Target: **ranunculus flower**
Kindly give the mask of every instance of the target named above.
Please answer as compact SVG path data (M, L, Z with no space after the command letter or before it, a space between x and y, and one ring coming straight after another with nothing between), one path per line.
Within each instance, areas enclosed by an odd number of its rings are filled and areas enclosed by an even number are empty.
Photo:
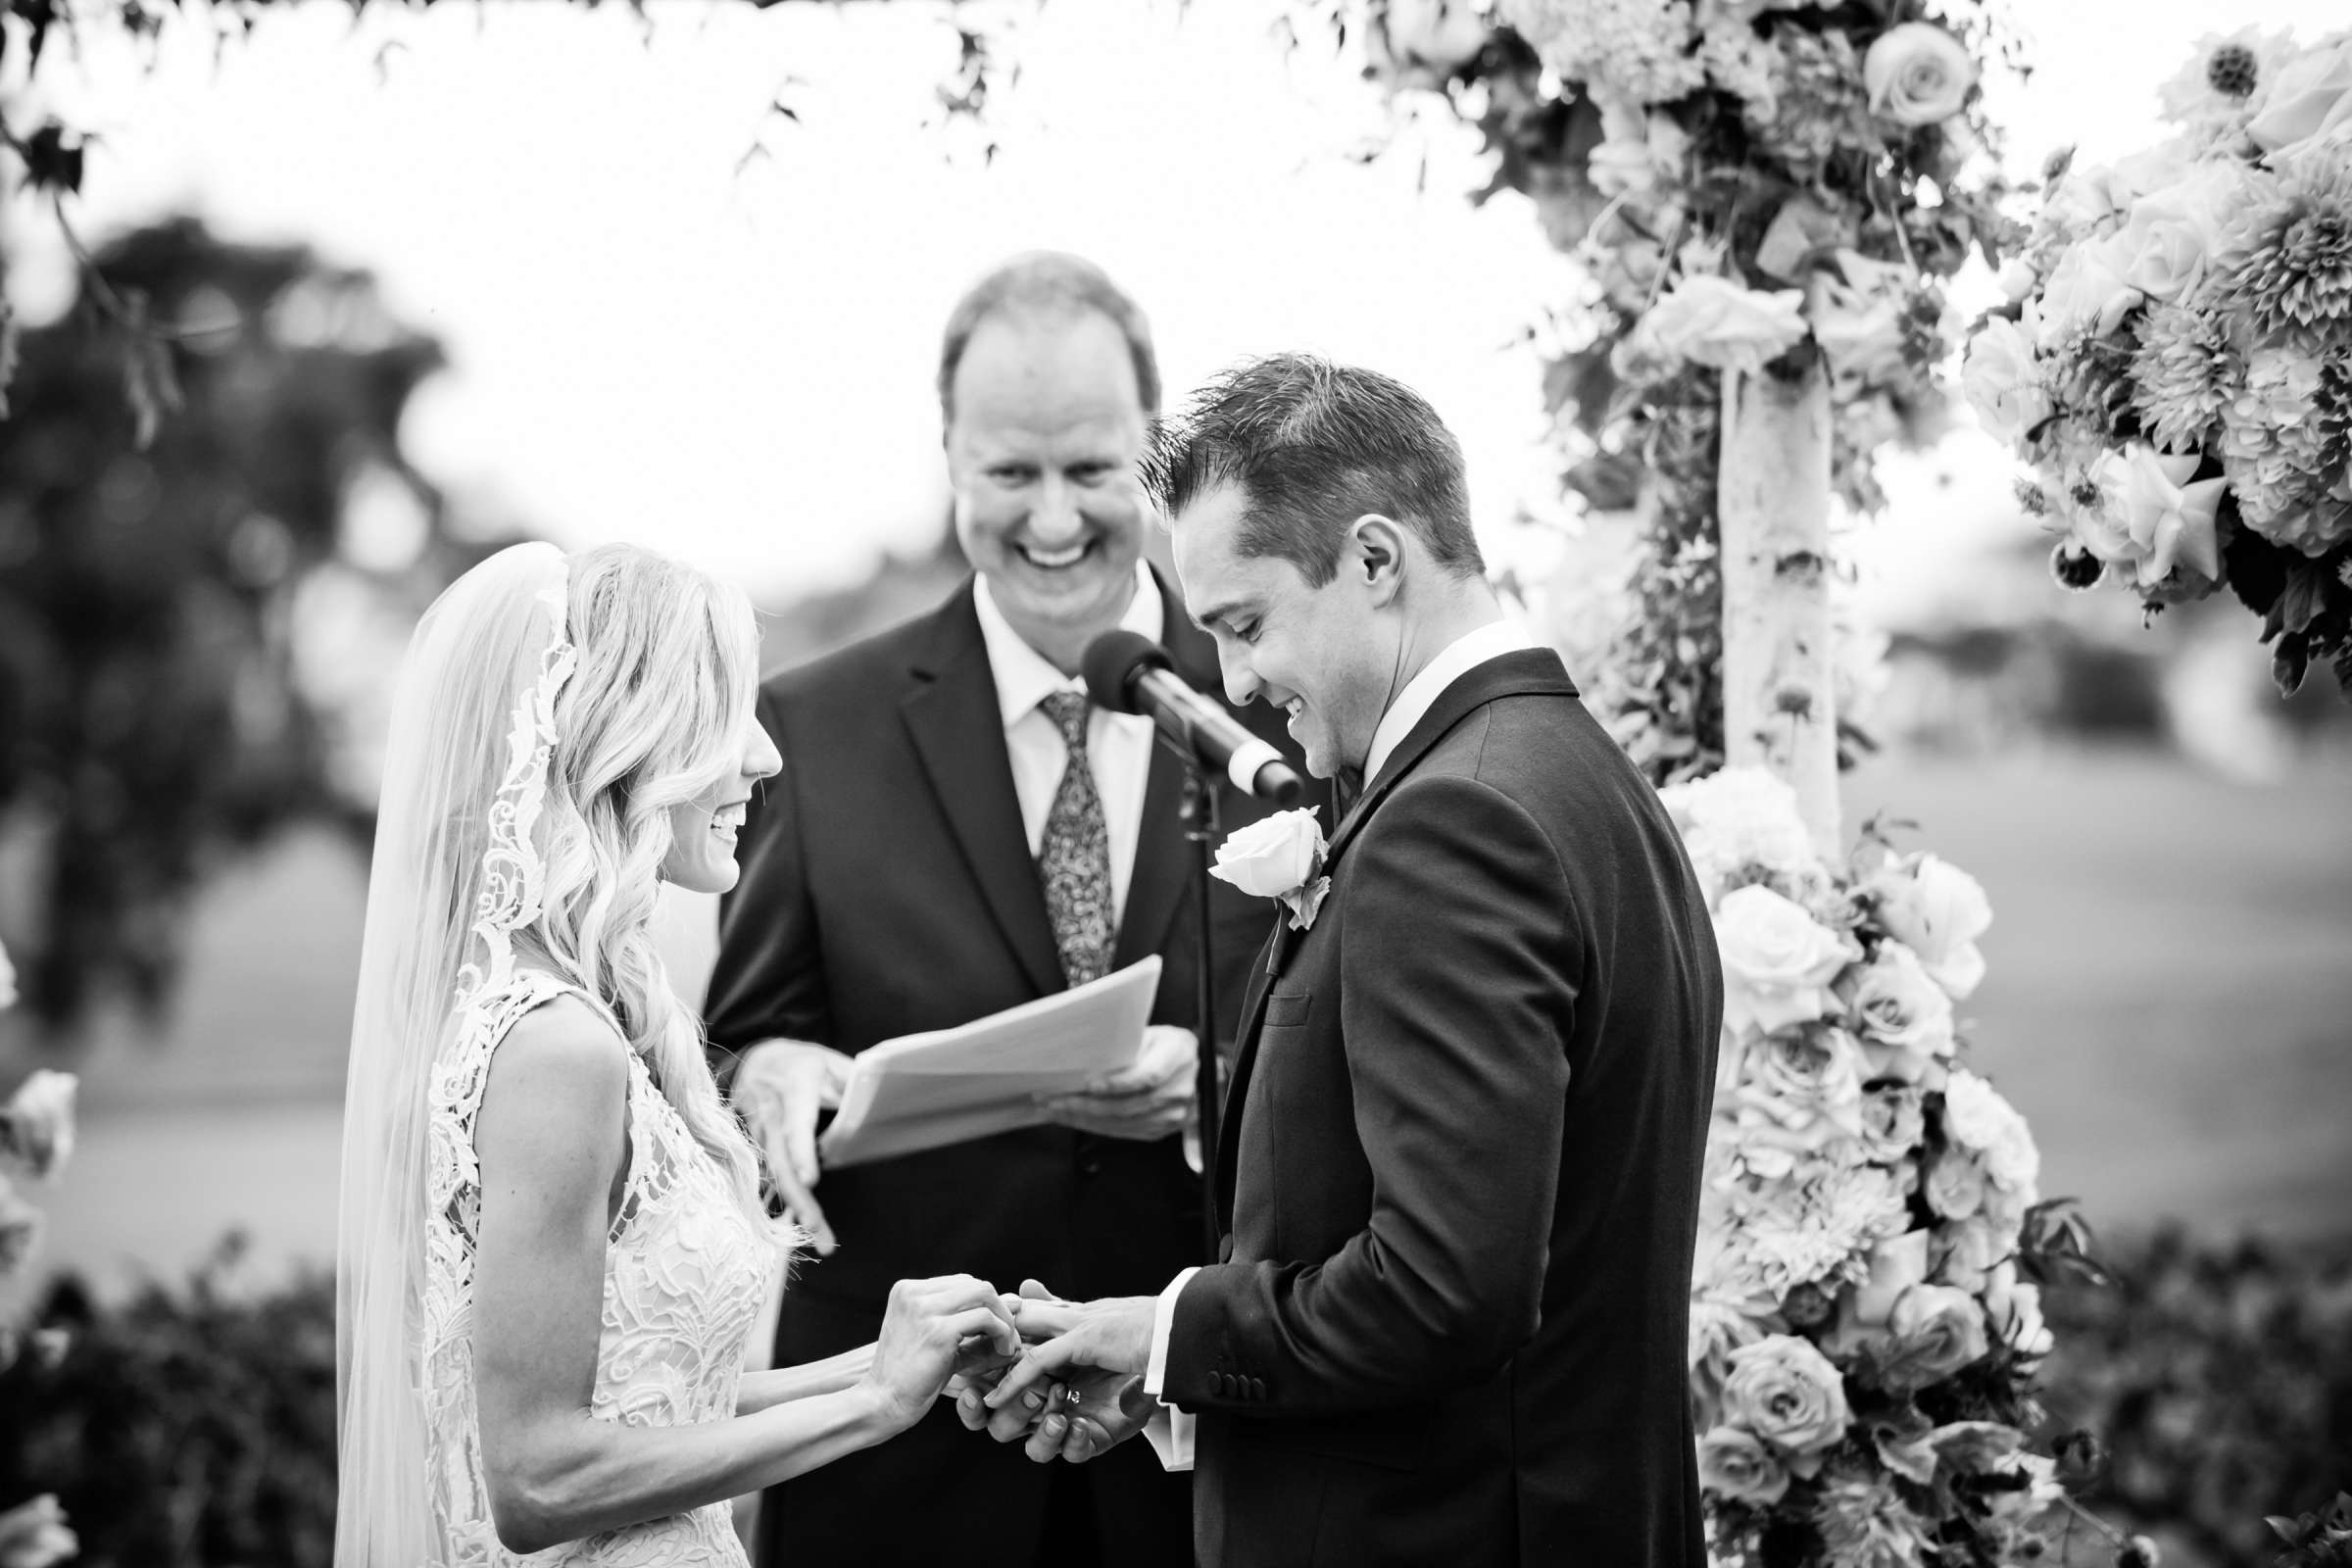
M1793 1473L1808 1477L1818 1470L1821 1455L1840 1441L1851 1418L1840 1373L1810 1341L1788 1335L1773 1335L1731 1353L1731 1371L1724 1388L1724 1424L1743 1428L1782 1452Z
M1969 343L1962 368L1962 389L1986 433L2012 446L2023 446L2029 436L2055 412L2052 400L2040 380L2034 347L2034 329L2039 318L2030 305L2022 321L1994 318Z
M1806 336L1802 292L1794 289L1766 292L1747 289L1717 275L1683 276L1643 317L1639 329L1666 353L1704 366L1755 373Z
M36 1069L24 1080L5 1107L0 1107L0 1152L18 1159L35 1179L46 1180L55 1176L71 1158L74 1141L73 1108L77 1080L74 1074L49 1069Z
M1701 1488L1730 1499L1760 1505L1775 1503L1787 1493L1790 1478L1788 1468L1772 1449L1753 1435L1737 1427L1717 1426L1698 1441L1697 1457Z
M1277 812L1234 831L1218 846L1211 874L1251 896L1274 898L1303 887L1319 865L1326 844L1313 808Z
M2193 479L2204 459L2198 454L2165 455L2146 442L2133 442L2123 452L2106 454L2094 472L2126 540L2140 585L2152 586L2183 564L2215 583L2221 578L2217 526L2218 506L2228 484L2225 476Z
M1924 853L1899 859L1872 874L1865 887L1875 897L1878 919L1888 934L1912 949L1925 971L1955 1000L1966 999L1983 976L1984 962L1974 944L1990 925L1991 913L1983 888L1972 876L1935 856Z
M1906 126L1922 126L1946 121L1961 109L1976 78L1976 65L1960 41L1943 28L1928 23L1906 23L1888 29L1872 43L1863 61L1863 80L1872 112Z
M2324 135L2333 135L2352 121L2352 33L2316 48L2281 67L2271 85L2264 110L2247 124L2247 135L2268 153L2275 154Z
M1933 1061L1950 1056L1956 1045L1952 1000L1928 974L1915 954L1901 942L1883 942L1869 964L1850 969L1839 979L1838 990L1850 1009L1872 1077L1892 1077L1917 1085L1927 1076Z
M1822 1017L1832 1006L1829 985L1856 955L1846 939L1814 919L1801 906L1763 885L1753 884L1736 889L1722 900L1714 922L1726 979L1725 1026L1735 1032L1751 1028L1767 1033Z
M1944 1088L1943 1124L1947 1137L1978 1153L1989 1180L2013 1193L2030 1192L2038 1178L2038 1152L2027 1121L1987 1081L1968 1069L1954 1068Z
M1921 1283L1904 1292L1895 1301L1887 1325L1893 1341L1890 1381L1924 1384L1942 1379L1982 1358L1989 1348L1984 1311L1970 1293L1950 1287Z

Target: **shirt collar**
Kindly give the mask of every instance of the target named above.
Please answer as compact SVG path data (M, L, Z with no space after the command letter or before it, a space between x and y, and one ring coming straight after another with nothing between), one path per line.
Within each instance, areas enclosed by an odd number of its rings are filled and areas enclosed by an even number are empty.
M1036 709L1044 697L1063 690L1085 691L1082 678L1064 675L1015 632L994 601L985 572L974 577L974 603L999 700L1002 723L1008 729ZM1158 643L1164 630L1165 612L1162 594L1147 563L1138 561L1136 590L1118 625Z
M1402 741L1454 681L1478 665L1505 654L1539 647L1537 640L1517 621L1506 617L1474 629L1441 651L1398 694L1377 725L1366 758L1362 778L1368 786Z

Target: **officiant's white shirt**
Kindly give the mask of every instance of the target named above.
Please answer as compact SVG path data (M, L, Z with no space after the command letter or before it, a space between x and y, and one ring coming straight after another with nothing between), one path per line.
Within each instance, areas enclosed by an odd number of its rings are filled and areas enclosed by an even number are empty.
M1062 674L1019 636L994 602L985 573L974 584L975 605L999 701L1012 777L1032 858L1039 854L1052 806L1069 758L1058 727L1037 705L1059 690L1086 694L1083 679ZM1136 856L1153 740L1153 724L1148 716L1090 710L1086 751L1103 811L1108 844L1113 907L1123 912ZM1138 562L1136 590L1120 626L1158 643L1164 631L1164 601L1147 564Z
M1505 618L1472 630L1442 650L1400 692L1378 722L1366 756L1363 777L1368 786L1409 733L1453 683L1474 668L1496 658L1542 646L1517 620ZM1193 1466L1194 1420L1190 1413L1164 1405L1152 1418L1144 1431L1166 1470L1190 1470ZM1162 1396L1175 1301L1199 1268L1187 1268L1157 1298L1144 1389L1155 1399Z

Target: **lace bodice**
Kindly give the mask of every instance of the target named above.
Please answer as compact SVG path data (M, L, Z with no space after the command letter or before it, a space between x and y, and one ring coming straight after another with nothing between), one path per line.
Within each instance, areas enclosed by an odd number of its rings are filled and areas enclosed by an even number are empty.
M779 1258L735 1205L719 1166L694 1139L636 1054L630 1054L627 1101L630 1159L623 1200L608 1237L601 1333L591 1413L597 1418L634 1426L671 1426L725 1418L733 1414L746 1337ZM510 1564L653 1568L657 1565L743 1565L746 1560L723 1502L581 1540L523 1557L504 1549L494 1533L480 1449L472 1354L473 1253L481 1195L473 1132L492 1054L518 1017L569 988L542 971L522 969L469 1003L467 1022L434 1064L429 1106L431 1152L422 1356L432 1508L442 1553L434 1568L489 1568Z

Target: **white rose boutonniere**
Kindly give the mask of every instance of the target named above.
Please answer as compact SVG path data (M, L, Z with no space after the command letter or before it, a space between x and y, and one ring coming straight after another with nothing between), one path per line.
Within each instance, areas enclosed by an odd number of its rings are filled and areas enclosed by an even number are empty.
M1252 896L1277 899L1290 910L1293 929L1307 930L1330 887L1330 878L1320 873L1328 848L1313 808L1280 811L1233 832L1218 848L1210 874Z

